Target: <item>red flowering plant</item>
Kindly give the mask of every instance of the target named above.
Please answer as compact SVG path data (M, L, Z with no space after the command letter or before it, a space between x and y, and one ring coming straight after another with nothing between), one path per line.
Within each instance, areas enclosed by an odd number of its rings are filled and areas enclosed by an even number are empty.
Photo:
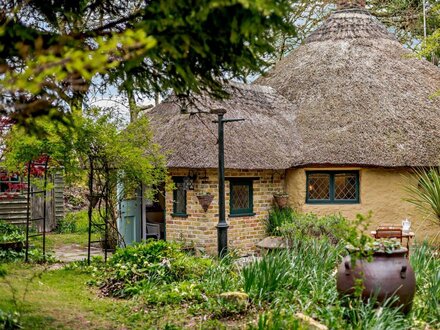
M26 192L27 188L27 177L29 172L33 184L37 183L43 179L46 168L46 164L51 159L46 152L48 143L45 138L42 138L28 135L22 128L16 126L13 120L5 116L0 116L0 159L1 163L0 176L0 199L12 199Z

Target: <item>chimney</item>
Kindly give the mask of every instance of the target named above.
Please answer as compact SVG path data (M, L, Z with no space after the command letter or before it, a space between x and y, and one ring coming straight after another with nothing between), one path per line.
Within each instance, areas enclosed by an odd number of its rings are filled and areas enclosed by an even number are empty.
M364 9L366 5L366 0L338 0L337 3L337 8L341 10L342 9L359 8Z

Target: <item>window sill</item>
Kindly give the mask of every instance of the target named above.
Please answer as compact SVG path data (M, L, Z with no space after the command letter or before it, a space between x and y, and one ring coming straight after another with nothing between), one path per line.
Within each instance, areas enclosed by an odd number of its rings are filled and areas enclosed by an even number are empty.
M255 213L242 213L240 214L229 214L229 217L249 217L254 216L257 214Z
M360 204L360 201L306 201L306 204L309 205L345 205Z
M174 217L186 218L190 215L186 214L178 214L172 213L171 216Z

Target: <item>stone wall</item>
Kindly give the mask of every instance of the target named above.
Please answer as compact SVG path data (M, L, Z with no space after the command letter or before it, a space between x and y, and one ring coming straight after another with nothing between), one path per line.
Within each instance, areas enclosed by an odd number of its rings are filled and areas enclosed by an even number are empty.
M216 225L218 221L218 183L217 170L206 170L191 171L198 174L194 186L194 190L187 190L187 211L188 217L180 217L172 216L173 210L173 191L166 191L166 234L167 240L184 240L190 242L203 249L208 253L217 254L217 232ZM255 216L229 217L229 183L227 179L225 188L226 196L226 218L229 225L228 236L228 245L230 249L237 250L239 254L245 254L253 251L257 243L265 236L264 221L273 202L273 194L284 190L284 181L285 171L261 170L225 170L225 177L256 178L253 182L253 209ZM199 193L209 193L215 196L207 212L205 213L196 196ZM189 174L189 169L169 169L170 176L185 176Z
M290 196L290 202L291 206L302 212L312 212L321 215L340 213L350 219L354 219L358 213L366 215L372 210L372 216L370 228L373 231L380 223L401 224L402 219L409 218L412 222L411 230L414 231L418 240L434 236L438 231L414 205L404 200L408 197L404 187L409 184L416 184L417 181L415 177L411 175L409 170L401 169L359 168L308 168L304 169L294 169L288 170L286 178L287 186L287 191ZM360 204L306 204L306 170L359 170L360 190Z

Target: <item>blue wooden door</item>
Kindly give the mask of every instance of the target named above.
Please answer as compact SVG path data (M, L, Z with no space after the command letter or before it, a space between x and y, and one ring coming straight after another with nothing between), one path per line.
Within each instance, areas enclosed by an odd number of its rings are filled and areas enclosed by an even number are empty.
M126 245L130 245L136 242L141 242L141 201L135 199L133 200L122 200L120 203L120 216L118 219L118 229L123 238Z

